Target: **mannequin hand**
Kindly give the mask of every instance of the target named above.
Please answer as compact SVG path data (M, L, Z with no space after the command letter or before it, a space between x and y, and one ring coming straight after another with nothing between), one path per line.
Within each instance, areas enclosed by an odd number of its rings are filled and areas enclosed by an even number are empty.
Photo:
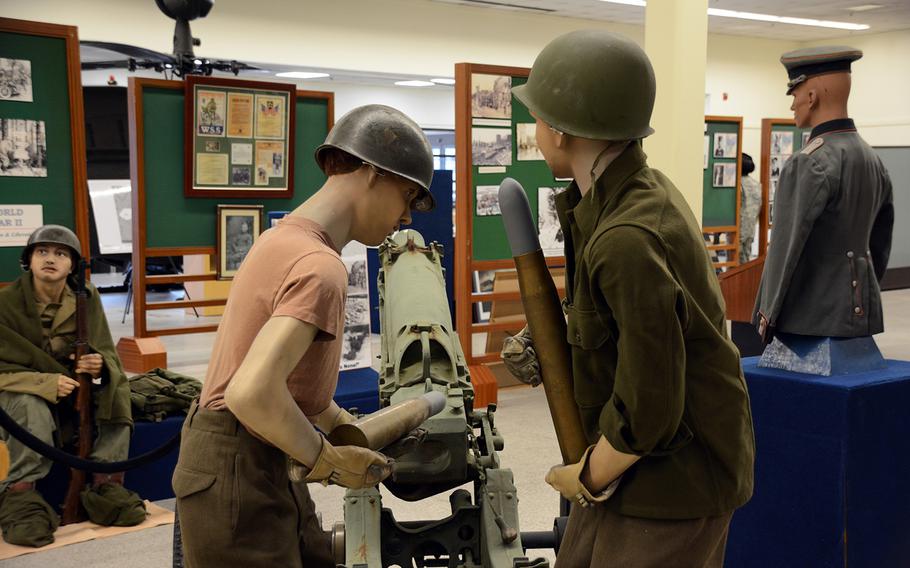
M510 373L523 383L533 386L538 386L541 382L540 367L531 335L527 324L517 335L508 337L504 340L501 355L501 359Z

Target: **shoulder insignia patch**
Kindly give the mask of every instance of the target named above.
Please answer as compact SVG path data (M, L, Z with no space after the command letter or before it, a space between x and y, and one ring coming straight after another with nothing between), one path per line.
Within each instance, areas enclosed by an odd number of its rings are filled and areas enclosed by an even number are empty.
M811 154L819 148L824 144L824 139L821 135L815 138L801 150L800 154Z

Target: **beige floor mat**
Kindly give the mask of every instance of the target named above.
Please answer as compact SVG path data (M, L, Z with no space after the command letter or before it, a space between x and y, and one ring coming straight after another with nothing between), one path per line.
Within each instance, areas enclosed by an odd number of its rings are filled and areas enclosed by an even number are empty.
M55 531L55 543L39 548L12 545L4 541L0 541L0 561L26 554L41 552L77 543L133 532L166 524L173 524L175 516L174 512L158 506L148 501L144 501L149 515L143 523L132 527L106 527L95 524L88 521L62 526Z

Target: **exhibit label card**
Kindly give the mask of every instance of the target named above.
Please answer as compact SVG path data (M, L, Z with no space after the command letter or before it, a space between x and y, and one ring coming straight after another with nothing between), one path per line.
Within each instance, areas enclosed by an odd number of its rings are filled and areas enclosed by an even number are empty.
M43 205L0 205L0 247L12 247L25 246L32 232L43 225Z

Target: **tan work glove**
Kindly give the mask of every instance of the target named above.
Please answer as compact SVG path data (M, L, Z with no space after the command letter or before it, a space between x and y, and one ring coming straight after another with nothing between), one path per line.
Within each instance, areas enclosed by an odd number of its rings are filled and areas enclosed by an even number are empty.
M616 479L608 485L606 489L594 495L585 487L580 478L591 453L595 446L591 445L587 449L578 463L555 466L550 469L545 478L546 482L559 492L569 501L585 507L606 501L615 491L621 478Z
M503 343L503 347L500 355L503 362L510 373L520 381L531 386L538 386L541 382L540 366L529 329L527 325L518 334L506 338Z
M334 484L353 489L375 486L391 474L393 461L382 454L369 449L355 446L335 446L323 439L320 453L312 469L309 470L302 464L289 457L289 475L292 481L320 482L326 485Z

